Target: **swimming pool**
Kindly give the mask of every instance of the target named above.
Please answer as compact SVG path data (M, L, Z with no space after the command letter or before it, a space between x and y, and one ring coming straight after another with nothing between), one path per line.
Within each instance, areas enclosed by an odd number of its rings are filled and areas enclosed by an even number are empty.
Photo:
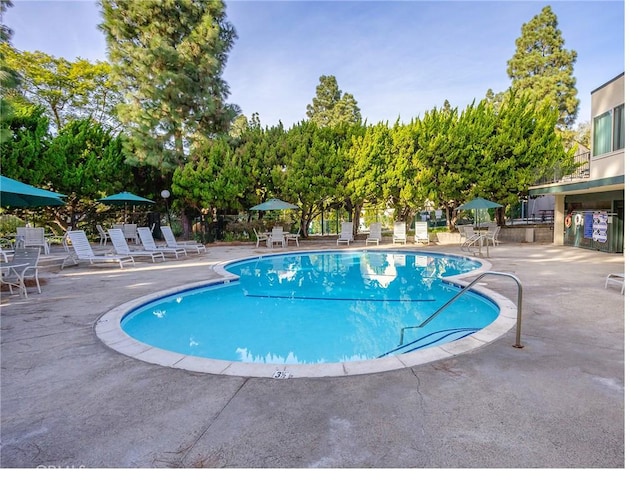
M225 279L214 284L200 285L143 298L137 304L124 306L117 314L122 332L136 344L134 356L158 363L199 370L247 371L242 365L253 365L252 373L286 369L319 374L340 365L349 370L357 370L375 363L377 369L387 370L398 358L404 367L408 357L428 349L427 357L442 355L444 345L449 356L460 345L479 338L501 315L500 303L484 294L469 293L423 328L407 331L403 345L398 346L401 328L419 324L458 291L459 287L440 279L447 276L455 278L483 267L483 262L465 257L406 251L346 251L342 250L261 256L224 264ZM108 323L106 319L98 323L103 328Z

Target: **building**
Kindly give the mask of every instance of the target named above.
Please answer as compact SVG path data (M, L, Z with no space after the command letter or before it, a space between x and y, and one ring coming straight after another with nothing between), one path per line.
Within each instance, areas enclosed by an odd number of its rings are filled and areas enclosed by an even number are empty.
M529 187L529 195L533 197L537 196L550 195L554 197L554 218L553 241L554 245L567 245L621 254L624 250L624 201L625 179L625 77L624 72L591 92L591 152L582 152L575 173L552 182Z

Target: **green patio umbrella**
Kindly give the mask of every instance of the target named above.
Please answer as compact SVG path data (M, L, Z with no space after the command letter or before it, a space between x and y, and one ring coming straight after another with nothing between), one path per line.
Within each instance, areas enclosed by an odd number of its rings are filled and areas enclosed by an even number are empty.
M272 198L264 202L254 206L249 210L260 211L281 210L294 209L298 209L298 206L281 200L276 198Z
M155 204L155 202L146 198L125 191L120 193L112 195L99 199L98 202L108 205L117 205L125 207L125 224L127 217L127 206L148 205Z
M502 207L502 205L492 201L485 199L481 197L477 197L470 201L455 209L460 211L465 210L475 210L475 223L477 227L478 221L478 210L486 210L486 209Z
M249 209L255 211L270 211L275 210L280 211L285 210L296 209L300 208L298 206L276 198L271 198L266 201L260 204L254 206Z
M45 206L61 206L66 204L62 199L65 195L35 187L4 176L0 176L0 206L5 207L18 207L25 208Z

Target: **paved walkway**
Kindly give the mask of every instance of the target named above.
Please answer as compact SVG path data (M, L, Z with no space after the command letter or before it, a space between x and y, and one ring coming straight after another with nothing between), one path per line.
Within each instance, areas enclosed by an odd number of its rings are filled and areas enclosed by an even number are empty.
M624 256L550 245L504 244L491 250L492 270L515 274L524 284L522 349L513 348L515 329L485 347L463 355L395 371L335 378L254 378L196 373L142 362L106 347L96 336L94 326L100 315L125 302L157 290L212 278L211 263L269 251L252 245L210 247L207 254L158 264L139 262L122 270L108 265L68 267L61 271L44 272L43 294L30 290L28 301L2 292L1 323L1 467L212 467L247 468L368 467L388 468L492 467L625 468L624 298L618 288L603 289L607 273L624 271ZM517 289L510 279L492 276L485 284L515 302ZM458 246L417 247L440 252L460 253ZM318 243L302 241L299 249L318 248Z

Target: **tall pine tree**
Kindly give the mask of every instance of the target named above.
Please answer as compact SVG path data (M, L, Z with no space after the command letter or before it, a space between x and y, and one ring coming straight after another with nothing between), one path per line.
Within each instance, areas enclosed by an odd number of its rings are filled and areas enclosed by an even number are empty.
M359 124L361 121L361 113L356 101L352 94L348 93L343 94L339 88L335 76L323 76L320 77L320 82L316 89L316 95L313 99L311 104L307 105L307 116L310 121L321 127L331 126L335 126L341 123L354 124Z
M537 101L547 101L558 110L558 119L557 126L564 131L573 125L577 117L579 102L577 98L576 80L573 74L574 64L577 58L577 52L565 49L562 34L558 27L558 20L550 6L546 6L531 21L522 25L521 36L516 41L516 52L508 62L507 74L512 80L511 89L520 98L527 96Z
M184 163L189 151L202 140L226 131L239 110L235 105L225 104L230 89L222 77L228 54L236 37L235 29L226 19L226 4L220 0L101 0L103 20L101 27L106 36L109 58L113 65L114 79L125 94L125 100L118 113L128 135L126 147L129 158L140 163L153 165L166 171Z

